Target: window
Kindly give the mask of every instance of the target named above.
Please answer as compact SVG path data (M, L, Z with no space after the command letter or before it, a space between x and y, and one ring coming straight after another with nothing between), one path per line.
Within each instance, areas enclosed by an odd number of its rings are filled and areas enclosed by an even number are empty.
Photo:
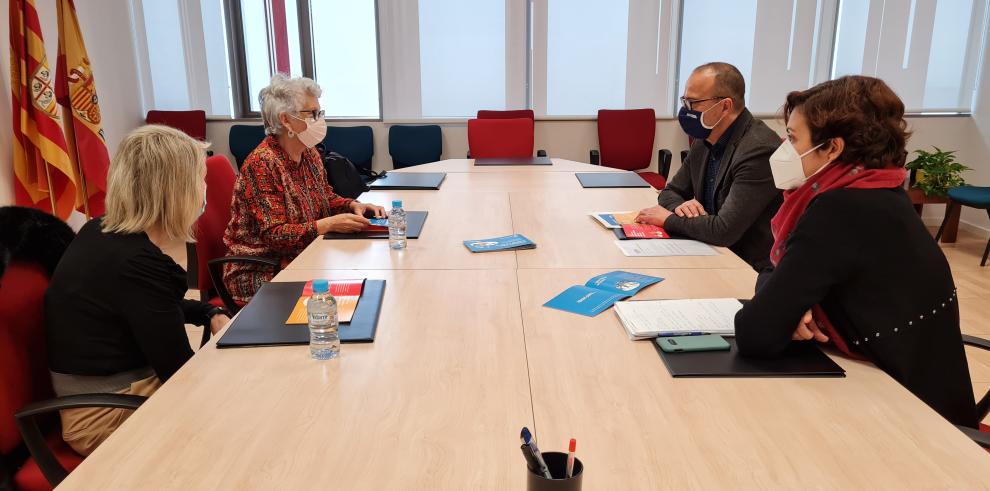
M378 0L381 27L383 108L385 119L454 118L473 117L478 109L516 109L526 107L526 2L511 0L475 0L468 2L461 0Z
M230 115L232 100L222 0L200 0L196 3L173 0L134 0L132 14L135 40L142 55L138 57L144 110L178 110L203 109L210 115Z
M378 49L374 0L331 0L309 1L283 0L235 0L241 36L235 40L243 45L240 80L246 88L240 106L243 113L257 113L260 109L258 95L275 73L311 77L324 89L320 102L328 118L376 118L380 117L378 86Z
M680 2L668 0L534 0L532 20L533 42L533 62L532 67L533 89L532 104L537 115L554 117L583 116L595 115L599 109L652 108L661 116L673 112L673 79L670 60L676 59L671 55L672 36Z
M788 0L776 1L738 0L731 2L712 0L692 0L684 3L682 22L678 88L681 94L693 68L708 62L721 61L731 63L739 69L746 82L746 105L755 114L774 114L779 110L788 92L807 88L821 80L816 71L817 37L826 2L819 0Z
M880 0L840 1L831 76L835 78L850 74L861 74L882 78L899 94L910 112L969 112L972 106L985 26L986 1L968 0L906 0L897 2Z

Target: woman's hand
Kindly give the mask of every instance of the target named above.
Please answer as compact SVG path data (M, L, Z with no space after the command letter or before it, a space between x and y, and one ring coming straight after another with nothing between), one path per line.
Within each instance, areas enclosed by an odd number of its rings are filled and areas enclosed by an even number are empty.
M796 329L792 335L792 340L804 341L813 339L820 342L826 342L829 340L828 336L821 331L813 318L812 311L808 310L801 318Z
M317 230L318 234L324 234L332 232L339 233L349 233L358 232L363 230L370 225L370 221L362 216L357 214L345 213L323 218L317 221Z
M661 206L656 206L642 210L641 210L635 219L636 222L643 223L663 227L666 220L673 213Z
M375 218L386 218L386 213L383 207L371 204L361 203L357 201L353 201L351 204L351 208L354 214L364 217L370 214Z
M209 328L212 334L215 335L231 320L226 314L219 314L219 313L210 317L210 323Z

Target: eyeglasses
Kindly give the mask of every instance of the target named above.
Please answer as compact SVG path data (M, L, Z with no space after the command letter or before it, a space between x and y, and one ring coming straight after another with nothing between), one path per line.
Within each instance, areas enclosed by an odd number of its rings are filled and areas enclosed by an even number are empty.
M693 104L703 102L715 100L720 100L728 98L720 95L715 97L708 98L702 99L691 99L684 97L680 97L680 100L684 108L689 110L693 110Z
M310 110L308 111L299 111L299 114L309 120L314 121L314 122L324 118L325 112L324 110Z

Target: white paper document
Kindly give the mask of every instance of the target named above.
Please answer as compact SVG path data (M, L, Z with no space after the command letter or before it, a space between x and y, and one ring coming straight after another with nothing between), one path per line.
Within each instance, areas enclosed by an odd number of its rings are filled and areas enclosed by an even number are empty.
M654 300L617 302L614 306L615 312L631 339L643 339L666 335L709 334L734 335L734 316L743 306L737 299L728 298L712 299Z
M715 249L705 243L693 240L679 239L644 239L640 240L618 240L614 242L626 257L658 257L681 256L715 256L720 255Z

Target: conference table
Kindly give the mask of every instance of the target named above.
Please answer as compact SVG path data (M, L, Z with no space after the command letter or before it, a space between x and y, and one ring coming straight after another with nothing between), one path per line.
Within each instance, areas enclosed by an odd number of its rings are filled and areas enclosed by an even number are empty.
M440 191L372 191L360 199L383 205L402 198L405 209L430 212L422 236L396 252L382 239L316 240L273 281L364 278L385 279L387 287L375 342L343 345L340 359L322 362L309 359L307 346L216 349L215 337L63 482L65 489L525 489L526 469L519 447L519 429L528 425L543 451L564 451L570 438L577 438L577 454L584 464L584 489L861 488L990 488L990 456L895 381L870 364L830 354L847 372L846 378L671 378L649 341L630 341L612 311L590 318L542 307L544 302L569 287L616 268L665 278L638 294L637 299L751 297L756 274L727 248L705 257L625 257L614 244L615 237L586 215L591 212L632 210L656 204L653 189L582 189L573 173L614 170L556 158L551 166L478 167L460 158L414 167L400 172L448 172ZM460 242L520 232L539 244L535 250L472 254Z

